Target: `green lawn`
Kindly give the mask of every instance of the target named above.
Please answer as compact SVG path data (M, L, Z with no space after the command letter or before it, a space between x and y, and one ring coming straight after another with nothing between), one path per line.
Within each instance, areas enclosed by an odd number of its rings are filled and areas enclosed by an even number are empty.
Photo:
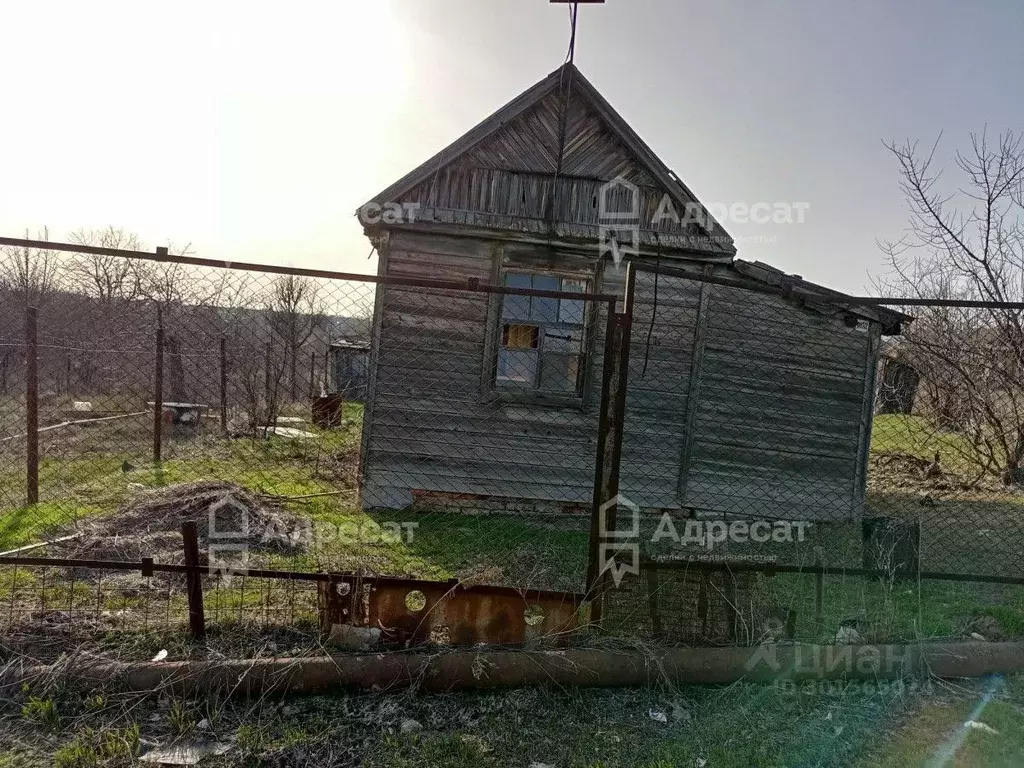
M941 430L923 417L907 415L886 414L875 416L873 421L871 450L877 452L900 452L931 460L936 452L942 454L944 460L949 461L956 460L958 468L964 468L964 463L978 454L968 438L960 433Z

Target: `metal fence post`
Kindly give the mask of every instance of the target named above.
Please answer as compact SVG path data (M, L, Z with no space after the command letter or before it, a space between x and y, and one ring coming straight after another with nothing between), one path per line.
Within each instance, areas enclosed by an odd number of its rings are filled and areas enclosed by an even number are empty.
M228 421L227 368L228 364L227 359L227 345L226 338L222 336L219 343L220 359L220 419L222 432L227 436L228 430Z
M164 330L161 318L156 331L155 346L154 386L153 421L153 461L157 466L161 461L162 439L163 403L163 372Z
M26 436L27 440L26 459L26 499L28 506L39 502L39 441L38 434L39 422L38 407L39 403L38 370L38 308L29 305L26 309L25 324L26 362Z
M591 621L599 624L603 611L603 595L607 588L609 572L606 556L610 547L617 541L607 534L615 529L620 468L630 350L635 272L630 264L627 268L626 293L623 313L615 313L609 305L606 327L605 353L595 471L595 479L589 545L587 591L591 599Z
M185 564L189 569L186 574L186 578L190 631L194 639L201 640L205 637L205 620L201 579L199 568L199 551L197 527L195 521L184 521L181 527Z

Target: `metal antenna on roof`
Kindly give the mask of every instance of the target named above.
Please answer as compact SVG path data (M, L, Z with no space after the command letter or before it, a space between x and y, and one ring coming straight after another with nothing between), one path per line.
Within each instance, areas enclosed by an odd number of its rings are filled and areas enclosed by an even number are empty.
M576 27L578 8L578 2L573 2L569 10L570 16L570 36L568 52L566 59L566 63L572 63L574 60L574 55L576 35Z

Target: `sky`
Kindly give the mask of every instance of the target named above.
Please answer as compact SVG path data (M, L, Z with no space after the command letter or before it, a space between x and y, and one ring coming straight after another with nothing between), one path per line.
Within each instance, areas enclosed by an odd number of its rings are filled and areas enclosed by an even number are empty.
M0 5L0 104L0 233L15 237L47 227L52 239L65 239L72 230L118 226L137 233L148 245L188 243L199 256L360 272L374 271L375 259L354 215L357 207L564 62L568 40L568 8L543 0L335 0L328 2L55 2L36 0ZM907 223L895 166L882 140L912 138L929 144L942 134L938 159L948 162L974 131L1024 129L1024 2L959 0L761 1L611 0L580 8L575 62L591 82L705 204L806 204L801 222L728 225L742 259L759 260L834 288L860 293L886 268L876 240L899 238Z

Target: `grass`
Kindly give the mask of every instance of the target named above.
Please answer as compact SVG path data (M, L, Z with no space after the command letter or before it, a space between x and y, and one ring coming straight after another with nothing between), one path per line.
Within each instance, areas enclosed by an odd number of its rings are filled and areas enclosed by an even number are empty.
M7 551L37 541L49 531L56 530L72 521L103 514L105 510L98 506L86 506L53 501L46 501L30 507L25 506L14 509L0 517L0 549Z
M1024 749L1024 710L1020 696L1021 682L1019 678L1000 678L991 679L975 687L986 691L975 690L971 696L935 696L924 701L900 723L899 728L887 739L863 756L858 765L882 768L902 768L909 765L927 765L1012 767L1020 765ZM967 725L971 722L981 724L981 727Z
M323 431L312 428L315 439L224 440L213 430L194 439L166 439L163 463L157 468L147 462L146 424L111 422L86 428L78 440L67 439L50 448L41 468L42 504L15 508L0 517L0 550L12 549L74 528L78 522L107 514L129 499L136 489L214 477L239 483L256 492L295 499L284 503L316 533L316 545L305 553L258 555L249 564L295 570L348 570L367 566L378 572L441 579L455 576L532 587L579 590L583 582L587 536L586 520L570 519L559 525L525 516L361 511L355 506L352 467L358 448L362 407L348 404L348 429ZM796 608L800 638L815 641L830 637L840 620L855 616L881 638L904 639L958 634L976 614L994 615L1009 635L1024 634L1024 599L1020 588L996 588L952 582L895 583L831 576L824 579L824 622L815 623L814 579L797 575L781 575L765 581L764 600L770 604ZM868 500L873 514L913 514L923 520L922 567L928 570L1006 573L1024 553L1008 534L1015 533L1024 510L1017 496L959 493L954 503L925 508L909 492L873 492ZM179 589L164 589L162 581L143 595L127 596L89 584L39 583L39 574L22 571L14 582L9 569L0 569L0 603L13 586L30 595L37 608L98 606L105 610L138 614L145 600L154 601L145 623L164 617L183 618L186 604ZM249 621L306 620L315 612L315 594L251 581L207 589L208 614L215 620ZM780 555L790 562L860 565L860 525L813 525L806 543L780 545ZM879 416L874 426L872 450L929 457L935 450L948 451L960 437L934 431L917 417ZM21 471L0 472L0 496L20 491ZM410 539L396 525L413 522Z
M942 454L943 459L961 461L976 454L971 442L962 434L938 429L924 417L907 415L884 414L875 416L873 421L871 451L879 453L905 453L924 459L931 460L936 452Z
M54 754L54 768L102 768L103 766L132 765L135 757L140 751L139 733L141 728L136 724L125 729L101 732L86 728L80 731L73 740L60 747Z
M214 427L194 439L165 439L163 462L156 468L148 460L147 421L110 422L85 428L77 440L68 439L45 450L40 476L42 502L32 507L18 506L0 516L0 550L8 550L70 532L84 521L112 513L139 489L212 478L235 482L254 492L276 496L314 534L312 547L299 553L250 553L250 566L315 571L370 569L380 573L439 579L457 576L528 587L579 589L584 579L586 543L585 520L569 531L515 516L484 516L396 511L367 513L355 507L354 469L360 434L361 406L348 404L346 429L322 430L307 425L314 439L224 440ZM179 577L140 581L127 595L108 574L99 581L67 582L59 573L0 568L0 613L8 600L15 615L55 610L116 613L118 625L130 621L140 630L166 620L180 626L188 612ZM236 578L229 584L208 579L206 598L208 623L263 624L306 622L316 618L316 591L281 582ZM23 472L12 468L0 473L0 499L22 493Z
M233 768L290 765L362 765L371 768L519 768L536 763L555 766L661 768L703 766L920 766L954 746L949 766L1017 765L1024 750L1024 719L1019 681L1012 679L995 691L990 702L978 713L988 682L955 686L925 681L921 687L876 683L837 683L797 686L737 684L724 687L666 686L630 689L570 689L540 688L426 695L409 693L337 694L255 702L241 698L177 699L155 692L130 698L115 694L96 705L94 695L63 688L54 693L67 716L40 741L37 725L17 708L38 692L24 691L0 702L0 764L84 766L116 764L153 744L183 743L195 738L218 739L232 745L228 754L202 762L212 768ZM957 740L970 716L999 732L969 729L961 745ZM197 728L200 719L208 721L205 731Z
M194 738L201 718L214 722L215 731L235 737L230 754L203 763L216 767L348 763L370 766L522 766L534 763L592 768L693 766L914 765L928 760L955 736L982 693L974 688L948 695L875 685L843 684L801 688L739 684L727 687L665 687L637 690L529 690L432 696L342 694L294 700L286 710L266 702L210 704L189 700L161 700L158 693L130 706L93 695L29 691L0 702L0 766L62 765L71 768L131 763L141 742ZM265 556L264 563L291 569L342 569L369 564L383 572L434 578L475 575L489 582L518 579L532 586L575 588L582 580L587 537L585 521L558 526L526 517L416 514L412 539L394 535L392 524L411 521L408 511L366 513L355 508L351 494L316 496L348 487L344 469L357 445L359 428L319 433L314 440L226 441L215 435L166 443L165 460L157 470L147 464L145 440L126 441L123 432L104 427L94 454L58 445L42 465L43 503L31 509L15 508L0 518L0 548L19 547L78 521L109 513L133 494L133 484L151 487L211 477L237 482L255 491L293 498L285 504L314 527L331 533L313 550L294 556ZM244 578L205 591L209 634L204 646L193 645L179 629L187 610L180 583L157 580L128 594L113 584L58 579L54 573L0 568L0 604L11 595L30 595L32 609L123 612L146 621L113 622L90 639L97 652L147 659L164 648L172 659L221 654L316 652L316 592L308 588ZM815 624L814 578L786 573L764 581L765 600L796 609L799 641L829 640L841 619L859 617L866 639L911 639L962 635L972 618L992 615L1008 635L1024 635L1024 588L945 582L882 581L833 576L824 578L823 627ZM1000 734L969 730L951 765L1011 765L1024 750L1023 698L1013 683L988 705L983 720ZM875 511L910 508L933 522L974 509L980 527L1010 531L1023 510L1015 497L958 499L955 508L921 508L916 499L902 491L871 498ZM874 451L910 452L925 458L956 437L931 434L922 423L886 417L876 422ZM799 556L858 564L859 525L817 527ZM989 539L973 533L947 542L972 568L987 556ZM20 471L0 472L0 498L22 492ZM47 641L58 654L69 642L60 633ZM50 734L42 741L22 736L30 731ZM1002 553L1013 546L995 536ZM410 718L422 727L402 729ZM124 460L136 467L123 473Z

